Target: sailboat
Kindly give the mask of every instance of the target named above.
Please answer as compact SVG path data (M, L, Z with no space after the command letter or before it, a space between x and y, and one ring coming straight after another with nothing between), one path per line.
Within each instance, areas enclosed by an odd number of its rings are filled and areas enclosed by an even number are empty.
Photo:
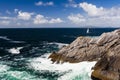
M88 27L86 33L90 33L89 29Z

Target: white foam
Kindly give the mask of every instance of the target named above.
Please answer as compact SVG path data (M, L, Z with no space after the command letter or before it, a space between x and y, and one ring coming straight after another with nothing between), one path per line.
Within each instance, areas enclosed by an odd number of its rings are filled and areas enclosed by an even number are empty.
M10 67L9 66L0 64L0 73L5 72L8 70L9 70Z
M20 50L24 47L16 47L18 48L14 48L8 49L8 52L14 54L20 54Z
M57 70L58 73L67 72L69 72L64 75L58 78L60 79L57 80L72 80L76 78L81 78L81 80L90 80L91 70L92 72L91 68L95 65L96 61L92 62L88 62L86 61L78 63L73 64L71 63L56 64L52 64L52 61L51 60L47 58L48 55L45 56L47 57L45 58L40 57L29 60L30 64L28 64L30 68L34 69L38 71L45 70L49 70L51 72L56 72Z
M69 44L63 43L52 42L47 44L53 44L58 45L58 48L62 48L63 46L67 46Z
M7 36L0 36L0 39L8 40L12 40L8 38L7 37Z

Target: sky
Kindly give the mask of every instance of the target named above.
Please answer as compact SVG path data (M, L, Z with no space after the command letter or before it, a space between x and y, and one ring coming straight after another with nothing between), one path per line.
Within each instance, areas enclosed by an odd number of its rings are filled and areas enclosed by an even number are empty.
M0 0L0 28L54 28L61 28L65 27L66 28L77 27L81 28L90 27L101 27L103 28L108 27L115 28L115 27L119 28L120 26L120 0Z

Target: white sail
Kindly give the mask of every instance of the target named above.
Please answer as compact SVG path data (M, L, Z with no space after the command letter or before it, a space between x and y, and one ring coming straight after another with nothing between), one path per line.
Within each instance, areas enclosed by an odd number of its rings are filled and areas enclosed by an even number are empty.
M89 31L89 27L86 32L87 33L91 33Z

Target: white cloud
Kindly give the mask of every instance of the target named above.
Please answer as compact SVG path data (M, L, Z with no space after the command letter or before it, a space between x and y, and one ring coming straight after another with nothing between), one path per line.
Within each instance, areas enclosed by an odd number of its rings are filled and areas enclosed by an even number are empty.
M79 5L80 9L81 8L89 15L87 16L97 17L101 17L106 16L104 17L108 16L112 17L113 16L118 16L119 15L120 17L120 8L118 7L113 7L108 9L103 7L98 7L95 5L85 2L81 3Z
M19 11L18 9L14 9L13 15L14 14L16 15L12 16L9 15L7 16L2 16L1 14L0 19L0 25L2 25L3 27L3 25L7 27L12 27L10 26L17 27L24 26L24 27L28 26L26 27L31 26L39 26L35 24L44 24L49 27L49 24L53 24L53 25L58 23L62 23L64 21L59 18L53 18L49 17L39 14L27 12ZM43 25L42 27L44 27Z
M9 20L14 19L12 17L2 16L0 16L0 19L5 20Z
M58 25L56 24L61 23L64 21L60 18L55 18L49 17L39 14L38 14L34 12L32 12L34 13L30 12L23 11L16 9L15 8L13 12L11 12L11 15L4 16L3 14L1 15L0 16L0 26L7 27L12 27L10 26L15 27L20 27L24 26L25 27L31 27L35 26L36 27L40 26L44 27L49 27L50 26L51 27L53 25ZM42 24L46 24L43 26L42 25ZM14 13L14 17L13 15Z
M83 9L86 14L82 15L80 13L78 14L73 14L68 16L68 18L71 22L81 26L88 26L92 25L94 27L120 27L120 7L105 8L101 6L102 7L97 7L97 6L90 3L84 2L83 3L79 3L79 7Z
M80 3L79 6L80 7L86 12L87 12L89 16L96 16L103 15L104 11L103 7L101 7L97 8L96 5L85 3L87 2L82 2L84 3Z
M74 25L83 26L87 27L85 26L96 27L120 27L120 16L106 16L92 17L86 16L88 17L83 16L79 14L73 14L75 15L69 15L68 18L73 24L74 22Z
M82 22L85 22L87 20L84 18L85 17L80 14L74 14L76 15L72 14L68 16L68 19L73 22L73 23L78 24Z
M41 24L48 23L48 21L44 16L39 14L39 15L36 16L34 20L34 24Z
M43 3L45 2L40 1L34 4L37 6L53 6L54 4L55 3L51 1L49 2Z
M6 20L2 20L1 22L0 20L0 25L9 25L10 23L10 21Z
M55 18L57 19L52 19L48 22L51 23L60 23L64 21L59 18Z
M24 12L20 11L18 13L18 19L25 20L30 20L32 15L35 13Z
M104 8L103 7L99 7L99 8L95 5L85 2L81 3L77 3L73 0L68 0L68 4L65 4L65 7L72 7L77 8L81 8L86 12L87 12L89 16L96 16L103 15Z
M55 19L53 18L49 20L47 17L43 17L45 16L38 14L40 15L36 15L34 19L34 24L51 24L64 22L59 18L57 18Z
M75 0L70 0L68 1L72 4L75 4L78 9L83 9L83 12L75 13L72 12L73 14L68 15L67 18L69 21L70 22L65 21L64 23L65 17L63 21L62 19L58 17L59 18L54 18L48 17L45 15L43 15L35 13L26 12L26 11L24 12L17 9L14 9L14 12L13 12L11 12L11 15L3 16L2 15L4 14L1 14L0 19L0 25L11 26L17 26L15 27L20 26L18 27L23 26L40 26L44 27L45 26L49 27L49 26L53 25L72 26L77 26L81 27L85 26L102 27L120 27L120 7L114 7L114 6L110 8L106 8L102 6L98 7L96 5L89 3L85 2L77 4L77 3L73 1ZM48 5L43 5L45 3L41 2L43 3L38 3L41 4L42 6L46 6ZM75 7L76 6L71 5L68 6L74 7ZM14 16L12 16L12 13L14 14ZM62 23L60 24L59 24L57 23ZM7 11L6 12L7 14ZM46 25L43 25L44 24Z
M65 7L74 7L74 8L78 7L78 3L77 5L76 2L73 0L68 0L68 4L65 4Z

